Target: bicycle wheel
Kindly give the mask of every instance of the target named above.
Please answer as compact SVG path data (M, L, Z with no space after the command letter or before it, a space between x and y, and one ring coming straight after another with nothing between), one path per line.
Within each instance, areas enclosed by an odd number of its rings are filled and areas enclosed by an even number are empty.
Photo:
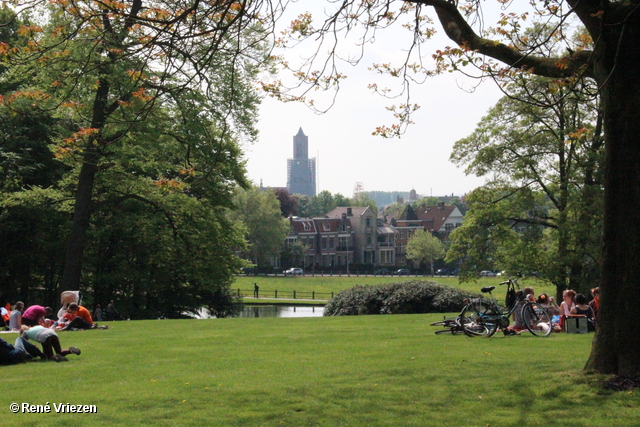
M491 337L496 331L498 326L496 322L489 320L487 320L470 305L467 305L459 317L461 328L466 335L472 337L476 336Z
M540 336L548 336L552 330L552 319L545 308L539 304L534 302L527 302L522 308L522 318L526 327L533 335Z

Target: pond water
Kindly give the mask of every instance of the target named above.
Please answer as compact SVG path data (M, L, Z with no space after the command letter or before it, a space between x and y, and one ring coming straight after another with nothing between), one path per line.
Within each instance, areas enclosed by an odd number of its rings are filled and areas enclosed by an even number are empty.
M244 310L236 317L246 318L269 317L284 318L307 317L322 317L324 312L324 307L303 306L257 305L255 306L245 305ZM211 318L208 311L205 309L201 309L198 313L196 317L202 319Z
M260 305L258 306L245 306L243 311L238 317L248 318L265 317L289 318L296 317L322 317L324 312L324 307L302 306L282 306Z

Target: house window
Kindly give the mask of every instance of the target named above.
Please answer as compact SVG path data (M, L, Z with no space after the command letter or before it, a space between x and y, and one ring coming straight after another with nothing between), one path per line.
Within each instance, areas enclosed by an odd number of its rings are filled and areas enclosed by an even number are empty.
M322 249L327 249L327 237L325 236L323 236L321 240L322 241L321 245L322 243Z
M339 237L339 246L338 250L345 251L349 250L348 249L349 243L349 238L347 237Z
M384 251L380 251L380 263L383 264L393 264L393 251L389 251L388 250Z
M329 247L330 249L334 249L335 242L334 241L334 237L330 237L329 240Z
M400 239L405 239L405 232L406 231L402 230L400 232Z
M447 231L451 231L455 228L454 227L453 223L446 223L445 226L445 230Z

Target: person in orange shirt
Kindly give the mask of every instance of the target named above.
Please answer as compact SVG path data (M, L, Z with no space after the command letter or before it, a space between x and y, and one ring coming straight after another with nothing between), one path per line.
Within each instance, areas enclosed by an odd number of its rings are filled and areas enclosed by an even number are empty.
M90 312L84 307L80 306L76 303L71 303L67 309L67 314L65 315L69 320L69 322L63 330L82 329L90 329L94 328L94 324Z

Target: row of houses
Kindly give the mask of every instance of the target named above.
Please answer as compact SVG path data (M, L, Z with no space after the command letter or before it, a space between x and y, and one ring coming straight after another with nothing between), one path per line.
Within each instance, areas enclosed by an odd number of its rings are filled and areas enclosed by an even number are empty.
M322 218L290 218L291 231L286 240L285 248L302 248L295 261L288 261L304 268L347 268L351 264L367 264L381 267L403 265L407 265L406 250L407 244L412 235L419 230L429 231L444 240L451 231L463 223L463 215L457 207L440 203L436 206L415 208L407 204L401 215L396 218L380 218L368 207L338 207L328 213ZM289 267L290 265L279 265L276 267Z

